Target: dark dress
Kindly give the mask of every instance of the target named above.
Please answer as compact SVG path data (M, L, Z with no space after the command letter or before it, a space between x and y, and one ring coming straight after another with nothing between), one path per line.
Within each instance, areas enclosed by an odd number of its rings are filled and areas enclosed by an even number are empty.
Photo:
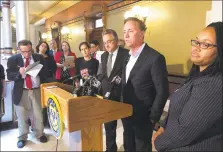
M44 59L44 65L47 72L46 74L47 76L46 82L53 82L57 81L55 79L55 74L57 67L56 63L53 56L49 55L45 58Z
M5 78L4 69L2 65L0 63L0 103L2 98L1 94L2 96L3 87L2 80L6 79ZM0 104L0 110L1 108L1 102ZM1 121L1 120L0 119L0 121Z
M3 89L2 79L3 81L5 78L4 69L2 65L0 63L0 97L1 97Z

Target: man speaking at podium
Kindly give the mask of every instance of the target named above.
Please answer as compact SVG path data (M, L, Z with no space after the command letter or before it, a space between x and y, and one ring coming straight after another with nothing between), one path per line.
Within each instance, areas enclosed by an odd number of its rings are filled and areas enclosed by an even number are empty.
M144 43L144 39L146 28L146 24L137 18L131 17L125 20L124 25L124 37L126 45L130 48L130 57L126 60L123 72L122 71L123 94L122 92L123 102L133 105L133 115L129 117L122 119L124 130L124 145L125 151L144 151L151 152L152 150L151 140L154 124L159 121L163 111L169 92L166 65L164 56Z
M12 98L15 105L16 112L18 119L18 125L19 135L17 145L18 148L23 148L25 145L28 137L29 129L28 118L33 115L33 131L38 139L43 143L47 142L47 138L44 134L43 118L42 111L40 95L40 83L44 81L46 77L45 78L44 66L42 68L37 76L35 77L25 74L25 68L29 65L34 63L40 61L40 64L44 65L44 62L43 56L38 54L32 53L32 43L28 40L22 40L17 44L20 50L20 54L16 54L8 59L7 68L8 66L7 73L7 78L12 81L14 81L14 85Z
M98 78L101 83L102 93L105 98L106 95L106 98L112 100L116 101L120 101L121 93L121 82L114 90L114 85L112 81L115 77L121 77L122 68L124 63L124 59L128 54L128 50L125 49L118 46L118 38L117 34L114 30L110 29L106 29L102 34L104 45L106 52L102 54L101 59L101 64L99 68L98 74ZM113 152L117 151L116 136L116 134L117 120L116 120L104 124L106 133L106 151L111 151Z

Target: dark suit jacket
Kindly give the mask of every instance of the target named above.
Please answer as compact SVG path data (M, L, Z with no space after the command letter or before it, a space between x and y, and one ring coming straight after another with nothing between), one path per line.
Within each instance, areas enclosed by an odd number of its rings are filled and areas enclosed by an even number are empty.
M222 129L223 125L222 100L222 73L218 73L213 75L209 74L189 81L183 85L171 96L168 117L165 122L167 122L163 125L164 129L164 133L157 137L155 141L155 146L158 151L177 151L175 152L184 151L198 151L202 152L207 151L223 151Z
M134 121L133 122L137 124L142 123L146 123L150 120L153 120L155 122L159 121L163 111L166 102L169 95L168 80L168 74L166 68L166 64L164 56L155 50L151 48L146 44L143 49L131 71L128 80L126 84L126 64L122 73L123 91L123 102L133 105L133 113L132 117L127 118Z
M9 58L7 64L7 76L8 80L14 81L14 85L12 99L15 105L18 105L20 101L22 94L23 90L24 80L20 74L19 71L19 67L24 67L24 62L21 54L16 54ZM44 61L43 56L39 54L33 54L32 56L34 60L34 62L40 61L40 64L44 65ZM43 82L46 78L45 72L46 73L44 66L43 67L39 73L38 75L40 76L40 81Z
M104 95L110 90L112 86L110 82L111 82L114 77L117 76L121 77L122 69L123 71L124 60L128 54L129 51L126 49L119 47L115 62L113 68L109 77L108 79L107 74L107 64L108 60L109 52L106 52L102 54L101 59L101 64L99 68L100 72L99 73L98 79L101 81L102 85L101 84L102 92L103 97ZM111 100L120 101L121 93L121 82L120 85L115 88L111 93Z

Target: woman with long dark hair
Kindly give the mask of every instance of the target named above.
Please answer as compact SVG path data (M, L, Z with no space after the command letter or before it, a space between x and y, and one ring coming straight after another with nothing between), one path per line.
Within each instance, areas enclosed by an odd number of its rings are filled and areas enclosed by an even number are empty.
M159 151L223 151L222 146L222 129L223 125L222 106L222 83L223 61L223 22L215 22L217 23L212 23L199 33L195 39L191 40L192 49L191 50L191 61L193 62L193 66L186 82L178 89L175 92L171 97L168 115L162 126L152 138L155 148Z
M55 77L56 67L57 69L56 65L56 61L55 63L53 56L49 53L49 46L47 42L43 41L41 41L36 47L36 52L40 54L44 57L44 65L47 72L46 75L47 75L47 79L46 82L51 82L55 81Z

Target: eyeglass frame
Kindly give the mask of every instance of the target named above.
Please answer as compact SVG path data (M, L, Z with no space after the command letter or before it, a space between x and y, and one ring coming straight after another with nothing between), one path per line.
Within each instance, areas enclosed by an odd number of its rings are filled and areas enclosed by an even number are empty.
M104 45L108 44L112 44L110 43L112 42L116 39L111 39L113 40L108 40L107 42L103 42Z
M203 49L208 49L210 47L217 47L217 45L216 44L212 44L204 42L200 42L196 40L193 40L192 38L191 42L191 46L196 46L194 47L198 46ZM201 47L201 44L205 44L206 47ZM192 45L195 44L197 45ZM195 42L195 43L194 44L194 42Z

